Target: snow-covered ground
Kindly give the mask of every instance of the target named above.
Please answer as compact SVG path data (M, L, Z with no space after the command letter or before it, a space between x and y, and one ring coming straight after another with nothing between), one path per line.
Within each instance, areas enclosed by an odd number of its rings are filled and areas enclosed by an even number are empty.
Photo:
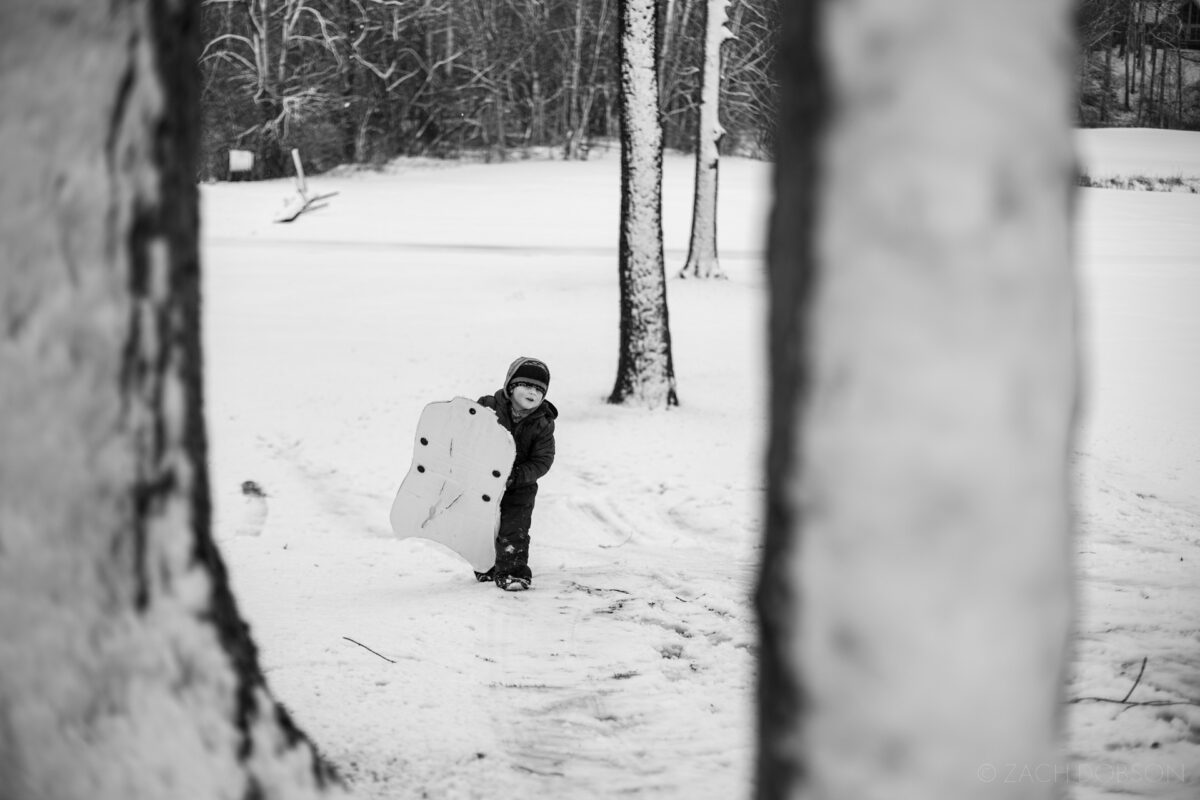
M216 530L273 689L353 785L357 798L592 797L731 798L748 796L752 770L755 625L750 604L762 521L765 358L763 245L769 165L729 157L721 165L720 248L728 282L671 281L668 292L680 407L667 413L617 409L603 403L616 372L618 164L610 154L587 162L529 161L490 165L403 161L383 172L312 178L314 190L339 192L326 207L285 226L270 222L290 183L220 184L204 186L205 333ZM1069 695L1123 698L1148 659L1133 700L1200 701L1200 352L1200 196L1083 190L1079 218L1080 277L1086 364L1084 417L1078 442L1080 616ZM493 392L516 355L543 357L554 372L549 396L560 409L557 463L542 483L532 534L533 591L512 595L475 582L466 563L429 542L395 539L386 518L398 482L408 468L415 420L428 401ZM1192 799L1200 794L1200 706L1133 706L1088 701L1067 706L1070 752L1061 763L1027 778L1069 782L1080 800L1119 794ZM681 155L665 161L664 222L669 269L682 266L690 221L692 162ZM1084 155L1098 165L1161 157L1160 132L1088 131ZM1200 135L1187 133L1181 170L1200 176ZM265 520L240 489L249 479L267 492Z
M1200 155L1195 132L1134 128L1084 129L1077 131L1077 148L1083 172L1097 178L1142 176L1166 178L1200 178Z

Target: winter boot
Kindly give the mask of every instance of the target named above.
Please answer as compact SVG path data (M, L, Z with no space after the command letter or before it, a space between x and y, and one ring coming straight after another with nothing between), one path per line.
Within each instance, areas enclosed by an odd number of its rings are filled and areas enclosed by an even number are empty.
M496 585L503 590L512 592L530 589L531 579L517 575L504 575L496 577L495 581Z

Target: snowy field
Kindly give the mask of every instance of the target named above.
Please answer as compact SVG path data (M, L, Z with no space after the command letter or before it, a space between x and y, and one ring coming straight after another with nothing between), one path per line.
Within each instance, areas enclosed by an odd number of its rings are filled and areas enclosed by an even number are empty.
M586 162L528 161L489 165L404 160L385 171L312 178L314 190L339 192L326 207L285 226L270 222L291 182L204 185L205 331L216 531L273 689L364 800L503 797L598 798L621 796L725 800L747 796L752 774L755 624L751 606L762 520L765 359L763 242L769 166L735 158L722 160L719 242L728 282L670 281L670 319L681 407L666 413L616 409L603 403L616 375L618 163L611 153ZM1200 296L1200 196L1091 189L1081 192L1078 247L1086 378L1083 419L1077 444L1079 622L1069 696L1123 699L1147 661L1131 701L1200 701ZM532 533L533 591L513 595L474 582L467 564L434 544L392 536L386 514L408 465L416 416L429 401L492 393L517 355L543 357L554 372L549 397L560 408L557 463L542 483ZM1200 797L1200 705L1125 706L1089 700L1066 706L1070 752L1026 776L1001 770L995 779L1067 782L1078 800L1111 797ZM1087 131L1081 149L1093 177L1159 163L1167 152L1159 131ZM690 221L692 160L670 155L665 161L664 220L669 273L683 265ZM1172 173L1200 175L1200 134L1172 134ZM267 493L265 518L240 491L251 479Z

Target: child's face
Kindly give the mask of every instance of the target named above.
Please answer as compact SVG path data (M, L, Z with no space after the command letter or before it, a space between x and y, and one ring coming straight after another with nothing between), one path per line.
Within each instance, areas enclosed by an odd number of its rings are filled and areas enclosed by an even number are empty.
M528 383L518 382L512 385L510 392L511 399L514 405L523 410L530 411L537 408L543 400L544 394L540 388Z

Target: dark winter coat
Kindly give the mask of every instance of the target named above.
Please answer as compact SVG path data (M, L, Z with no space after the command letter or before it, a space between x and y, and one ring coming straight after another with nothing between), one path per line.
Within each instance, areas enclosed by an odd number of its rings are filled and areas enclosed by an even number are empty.
M504 497L505 504L532 505L537 491L537 481L548 472L555 458L555 423L558 413L554 405L546 400L519 422L514 422L511 411L511 401L502 388L493 395L479 398L478 402L496 412L499 423L511 433L515 444L515 457L509 485Z

